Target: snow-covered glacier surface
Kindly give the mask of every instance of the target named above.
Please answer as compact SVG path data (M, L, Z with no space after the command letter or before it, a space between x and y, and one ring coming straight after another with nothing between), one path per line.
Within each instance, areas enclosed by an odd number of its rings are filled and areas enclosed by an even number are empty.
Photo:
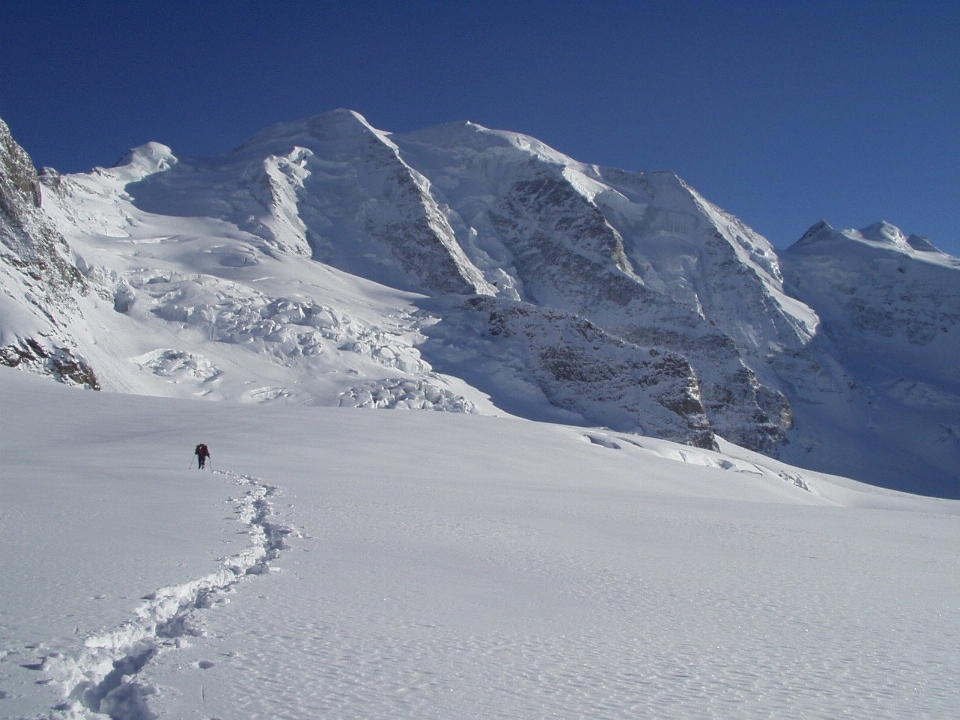
M960 503L895 493L801 469L723 443L722 453L624 433L474 414L402 413L266 404L238 405L82 391L0 367L1 487L0 715L13 718L444 717L748 718L797 717L946 718L959 707ZM212 448L212 472L193 469L192 447L202 440Z

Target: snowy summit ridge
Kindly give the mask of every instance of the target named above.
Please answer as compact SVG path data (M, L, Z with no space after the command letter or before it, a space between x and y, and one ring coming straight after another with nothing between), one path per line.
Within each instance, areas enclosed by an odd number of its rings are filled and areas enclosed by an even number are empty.
M647 434L709 448L719 437L784 460L905 489L960 496L960 381L952 367L960 341L959 260L885 222L841 234L822 222L782 254L745 223L709 202L672 172L630 172L578 162L530 137L461 121L402 135L378 130L355 111L339 110L265 129L231 152L212 158L181 157L157 142L133 150L115 167L71 176L36 172L4 127L4 175L3 361L114 391L252 402L423 408L517 415ZM90 373L57 371L45 358L24 352L32 343ZM914 423L911 433L894 431L905 411ZM867 351L882 349L890 363L880 368Z

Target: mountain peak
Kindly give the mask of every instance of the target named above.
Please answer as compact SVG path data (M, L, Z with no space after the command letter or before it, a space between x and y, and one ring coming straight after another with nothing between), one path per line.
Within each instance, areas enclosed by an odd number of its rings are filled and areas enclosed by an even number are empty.
M804 234L790 249L801 248L823 241L853 241L895 250L912 256L918 252L945 255L928 238L915 234L907 235L898 227L886 221L882 220L859 230L849 229L838 231L825 220L821 220L809 228Z
M899 228L884 220L882 220L858 231L854 231L864 239L880 243L891 244L903 249L906 245L906 237Z
M392 145L388 139L389 134L375 128L358 112L342 108L293 121L277 123L255 134L233 151L241 152L264 146L270 147L278 144L310 146L320 142L342 142L346 140L375 136L387 144Z
M142 177L166 170L177 163L178 159L169 146L156 142L149 142L130 150L115 164L114 168L123 168L135 171Z
M0 241L15 254L0 253L0 330L33 340L58 329L64 340L40 345L48 356L61 346L89 359L107 389L240 401L481 409L662 435L698 444L716 435L760 452L791 454L831 469L838 456L858 458L852 468L863 477L957 476L955 452L957 392L954 368L960 334L956 276L960 260L931 250L930 244L885 222L841 232L822 220L805 234L797 251L778 254L767 240L670 172L640 173L578 162L528 135L460 121L401 135L375 129L357 112L342 109L268 127L231 154L177 159L167 146L151 142L131 151L119 167L57 178L51 174L39 207L36 171L0 131L0 179L13 183L12 214L0 212ZM45 291L39 284L59 257L68 281ZM890 471L887 460L924 457L922 465ZM28 348L17 341L7 356L22 363ZM890 395L890 382L901 383L906 401ZM874 409L873 397L888 398L883 417ZM35 351L34 366L44 370L48 358ZM921 431L897 434L905 419ZM823 418L842 406L843 418ZM926 440L948 432L935 447ZM56 329L46 317L65 318Z
M796 243L795 243L788 249L801 248L831 238L838 234L835 230L826 220L821 219L807 230Z

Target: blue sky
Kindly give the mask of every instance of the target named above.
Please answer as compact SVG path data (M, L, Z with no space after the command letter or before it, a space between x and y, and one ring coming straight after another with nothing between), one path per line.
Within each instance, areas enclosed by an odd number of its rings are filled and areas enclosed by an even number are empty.
M8 0L0 10L0 114L37 163L73 172L115 162L128 148L155 139L180 154L209 155L227 151L267 125L345 107L360 111L375 127L400 132L461 119L532 135L578 160L634 170L670 169L783 248L821 218L838 227L862 227L881 219L927 237L947 251L960 256L960 3L867 1L797 2L517 2L275 2L219 1L61 2Z

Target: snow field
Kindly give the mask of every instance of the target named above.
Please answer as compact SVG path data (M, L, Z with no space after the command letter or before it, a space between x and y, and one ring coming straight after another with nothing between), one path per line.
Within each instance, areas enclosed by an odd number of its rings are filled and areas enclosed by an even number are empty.
M475 415L201 403L78 391L4 369L0 376L4 505L2 574L17 581L1 594L0 716L97 718L95 701L68 697L79 688L99 696L99 711L125 718L395 718L859 717L946 718L960 706L954 680L960 673L960 506L955 502L901 495L795 468L725 445L725 455L614 432ZM193 445L202 440L212 447L214 473L187 469ZM31 609L45 603L59 614L48 617ZM108 599L90 602L96 586ZM73 662L77 674L58 672Z
M81 650L74 656L57 653L47 656L39 669L52 678L68 693L68 701L57 705L54 710L69 715L86 710L103 715L131 718L152 716L147 699L156 692L154 687L137 682L136 676L159 652L182 646L182 638L203 633L197 611L227 603L224 593L247 575L259 575L269 571L269 561L278 557L286 529L269 522L269 506L267 499L276 490L249 477L214 471L230 477L239 483L252 486L237 503L238 518L248 529L252 544L240 553L223 559L220 569L204 577L175 586L162 588L143 597L144 602L135 611L135 618L124 622L119 628L106 634L87 637Z
M147 661L200 630L196 611L225 603L224 592L246 576L263 574L280 550L285 529L269 521L269 497L277 490L252 478L215 470L226 482L210 483L210 473L198 474L188 446L172 457L155 439L179 431L185 421L172 413L167 424L153 416L141 417L136 402L124 404L123 396L60 392L19 373L7 373L14 380L29 381L26 394L3 394L3 506L0 529L9 556L4 564L5 588L1 600L0 699L9 700L0 710L4 717L30 716L45 705L64 717L92 710L135 717L152 689L127 680ZM242 543L222 521L216 507L230 505L250 544L217 561L218 554ZM244 492L238 498L227 494L239 485ZM112 417L112 421L88 423L88 419ZM8 645L14 636L23 642Z
M882 539L902 526L900 515L843 518L846 510L657 496L643 497L537 486L535 481L489 495L486 488L445 489L381 481L337 493L338 506L297 504L318 514L313 539L283 559L284 572L262 596L245 595L211 619L210 636L177 657L169 656L147 671L159 687L178 687L171 706L185 716L300 717L603 717L946 717L958 701L951 679L958 660L952 639L931 634L932 625L956 636L955 577L929 578L922 547ZM206 658L218 664L204 673L192 669ZM933 532L956 533L955 517Z

